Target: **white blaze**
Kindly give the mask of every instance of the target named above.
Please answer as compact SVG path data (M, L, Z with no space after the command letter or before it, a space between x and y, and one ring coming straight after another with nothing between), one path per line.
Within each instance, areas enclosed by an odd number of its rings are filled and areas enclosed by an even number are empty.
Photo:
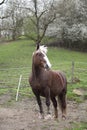
M47 56L46 57L46 54L44 58L49 68L51 68L51 64Z
M46 54L47 52L47 47L43 45L44 46L40 46L39 50L44 54L44 58L49 68L51 68L51 64Z

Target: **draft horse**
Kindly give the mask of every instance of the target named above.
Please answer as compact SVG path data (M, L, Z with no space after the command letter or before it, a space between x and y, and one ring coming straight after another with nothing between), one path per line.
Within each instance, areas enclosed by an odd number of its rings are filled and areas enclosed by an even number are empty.
M62 113L62 118L66 118L66 99L67 85L67 81L65 75L64 76L63 72L51 70L51 65L48 58L46 54L47 52L47 48L43 46L38 46L35 52L33 53L32 58L32 73L30 77L29 78L29 82L33 92L35 94L37 101L37 102L39 106L40 112L43 118L44 118L44 114L42 105L40 96L42 96L46 98L47 112L49 115L50 113L50 98L52 102L54 107L54 112L55 118L58 118L58 114L57 103L56 97L58 97L59 106L60 106Z

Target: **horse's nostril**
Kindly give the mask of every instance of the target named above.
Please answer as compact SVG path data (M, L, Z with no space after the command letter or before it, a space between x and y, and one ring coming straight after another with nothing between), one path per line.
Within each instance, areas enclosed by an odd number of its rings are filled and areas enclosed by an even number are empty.
M47 63L45 67L46 69L50 69Z

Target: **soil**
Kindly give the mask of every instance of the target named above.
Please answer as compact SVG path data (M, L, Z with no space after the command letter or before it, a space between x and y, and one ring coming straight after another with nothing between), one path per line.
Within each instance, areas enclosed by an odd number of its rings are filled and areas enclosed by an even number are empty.
M82 103L79 104L73 101L67 101L67 119L65 120L64 121L61 117L61 113L59 108L59 115L58 120L53 118L48 119L40 119L38 114L39 112L37 103L35 98L25 98L20 101L16 102L15 100L12 104L9 104L8 102L10 99L10 95L2 95L4 96L0 96L0 130L70 130L74 127L73 124L78 124L78 125L82 122L87 122L87 100L86 100ZM42 99L43 106L45 113L45 117L46 115L46 108L45 101L46 100ZM53 117L53 107L51 103L51 116ZM87 130L86 128L85 130Z

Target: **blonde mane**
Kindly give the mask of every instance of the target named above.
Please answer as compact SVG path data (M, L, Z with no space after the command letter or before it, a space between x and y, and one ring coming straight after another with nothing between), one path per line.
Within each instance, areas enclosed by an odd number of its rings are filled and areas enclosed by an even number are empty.
M48 51L46 46L43 45L39 47L39 49L41 52L46 54L47 52Z
M47 54L47 50L48 51L46 46L42 45L43 46L40 46L38 50L42 53L43 53L45 57L44 57L49 67L50 69L52 65L51 64L46 54Z

